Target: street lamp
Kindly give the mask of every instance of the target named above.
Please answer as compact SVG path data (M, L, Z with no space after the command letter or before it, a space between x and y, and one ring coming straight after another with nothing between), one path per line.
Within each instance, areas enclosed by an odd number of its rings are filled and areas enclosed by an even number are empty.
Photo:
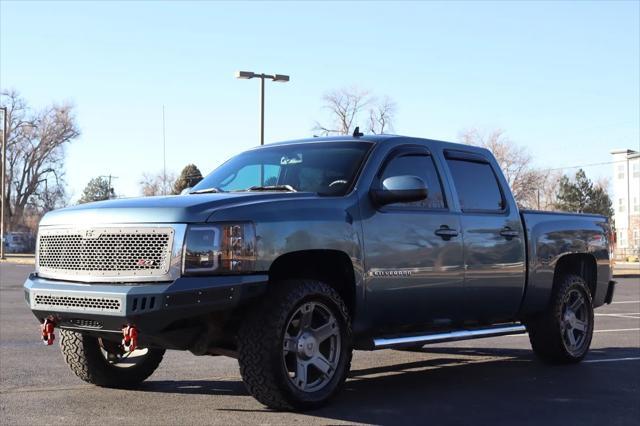
M6 158L7 136L8 131L7 126L8 121L7 112L7 107L0 107L3 112L3 126L2 149L2 166L0 171L1 175L0 184L0 199L2 202L0 209L0 259L5 259L5 227L6 191L5 177L6 173Z
M284 75L278 74L270 75L262 73L259 74L257 73L246 71L237 71L235 76L239 79L245 79L260 78L261 82L260 89L260 145L264 145L264 85L265 79L269 79L275 82L287 82L291 79L288 75Z

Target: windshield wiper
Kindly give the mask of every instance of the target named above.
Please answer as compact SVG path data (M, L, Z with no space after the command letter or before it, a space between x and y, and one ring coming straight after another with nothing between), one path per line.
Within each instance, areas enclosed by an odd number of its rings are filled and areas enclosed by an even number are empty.
M297 190L291 186L289 185L277 185L261 186L257 185L259 186L253 186L247 189L246 191L280 191L297 192Z
M207 188L190 192L188 193L191 194L195 194L214 193L220 193L225 191L215 187L210 187L212 188Z

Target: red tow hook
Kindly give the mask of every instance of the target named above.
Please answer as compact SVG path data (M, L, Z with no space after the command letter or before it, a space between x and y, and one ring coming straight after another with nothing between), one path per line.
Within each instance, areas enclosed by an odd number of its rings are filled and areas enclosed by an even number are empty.
M42 340L44 345L52 345L55 339L55 335L54 330L56 324L54 320L48 318L44 320L41 326L42 336Z
M138 330L133 326L127 325L122 329L123 335L122 345L125 352L133 352L137 348L138 344Z

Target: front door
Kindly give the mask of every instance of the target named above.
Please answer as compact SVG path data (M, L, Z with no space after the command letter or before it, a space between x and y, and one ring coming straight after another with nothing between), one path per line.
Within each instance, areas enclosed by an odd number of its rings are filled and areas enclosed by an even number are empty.
M366 272L367 306L377 332L389 332L435 325L447 326L455 320L458 314L457 301L461 300L463 279L461 226L458 213L450 212L444 197L440 177L433 159L425 147L412 146L395 149L384 162L373 185L378 185L388 177L406 175L418 176L428 185L428 199L409 203L400 203L377 207L368 201L363 201L363 228Z

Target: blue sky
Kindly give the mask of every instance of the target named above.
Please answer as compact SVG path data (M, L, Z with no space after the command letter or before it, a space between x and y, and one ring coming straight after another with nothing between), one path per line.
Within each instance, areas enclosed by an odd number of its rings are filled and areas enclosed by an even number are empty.
M234 80L233 73L239 69L292 75L290 84L267 84L266 142L311 136L314 120L324 118L321 97L327 90L354 85L394 99L398 106L395 133L455 141L463 128L503 129L511 139L527 147L540 167L561 167L610 161L613 148L640 149L640 10L638 1L610 2L303 2L100 2L0 1L0 87L17 89L38 108L54 101L70 101L75 105L82 136L67 148L66 176L73 199L77 199L90 177L115 174L115 191L124 196L138 195L141 173L162 170L162 104L166 109L167 168L176 172L192 161L206 174L228 157L258 143L258 81ZM586 168L592 179L610 175L612 165Z

